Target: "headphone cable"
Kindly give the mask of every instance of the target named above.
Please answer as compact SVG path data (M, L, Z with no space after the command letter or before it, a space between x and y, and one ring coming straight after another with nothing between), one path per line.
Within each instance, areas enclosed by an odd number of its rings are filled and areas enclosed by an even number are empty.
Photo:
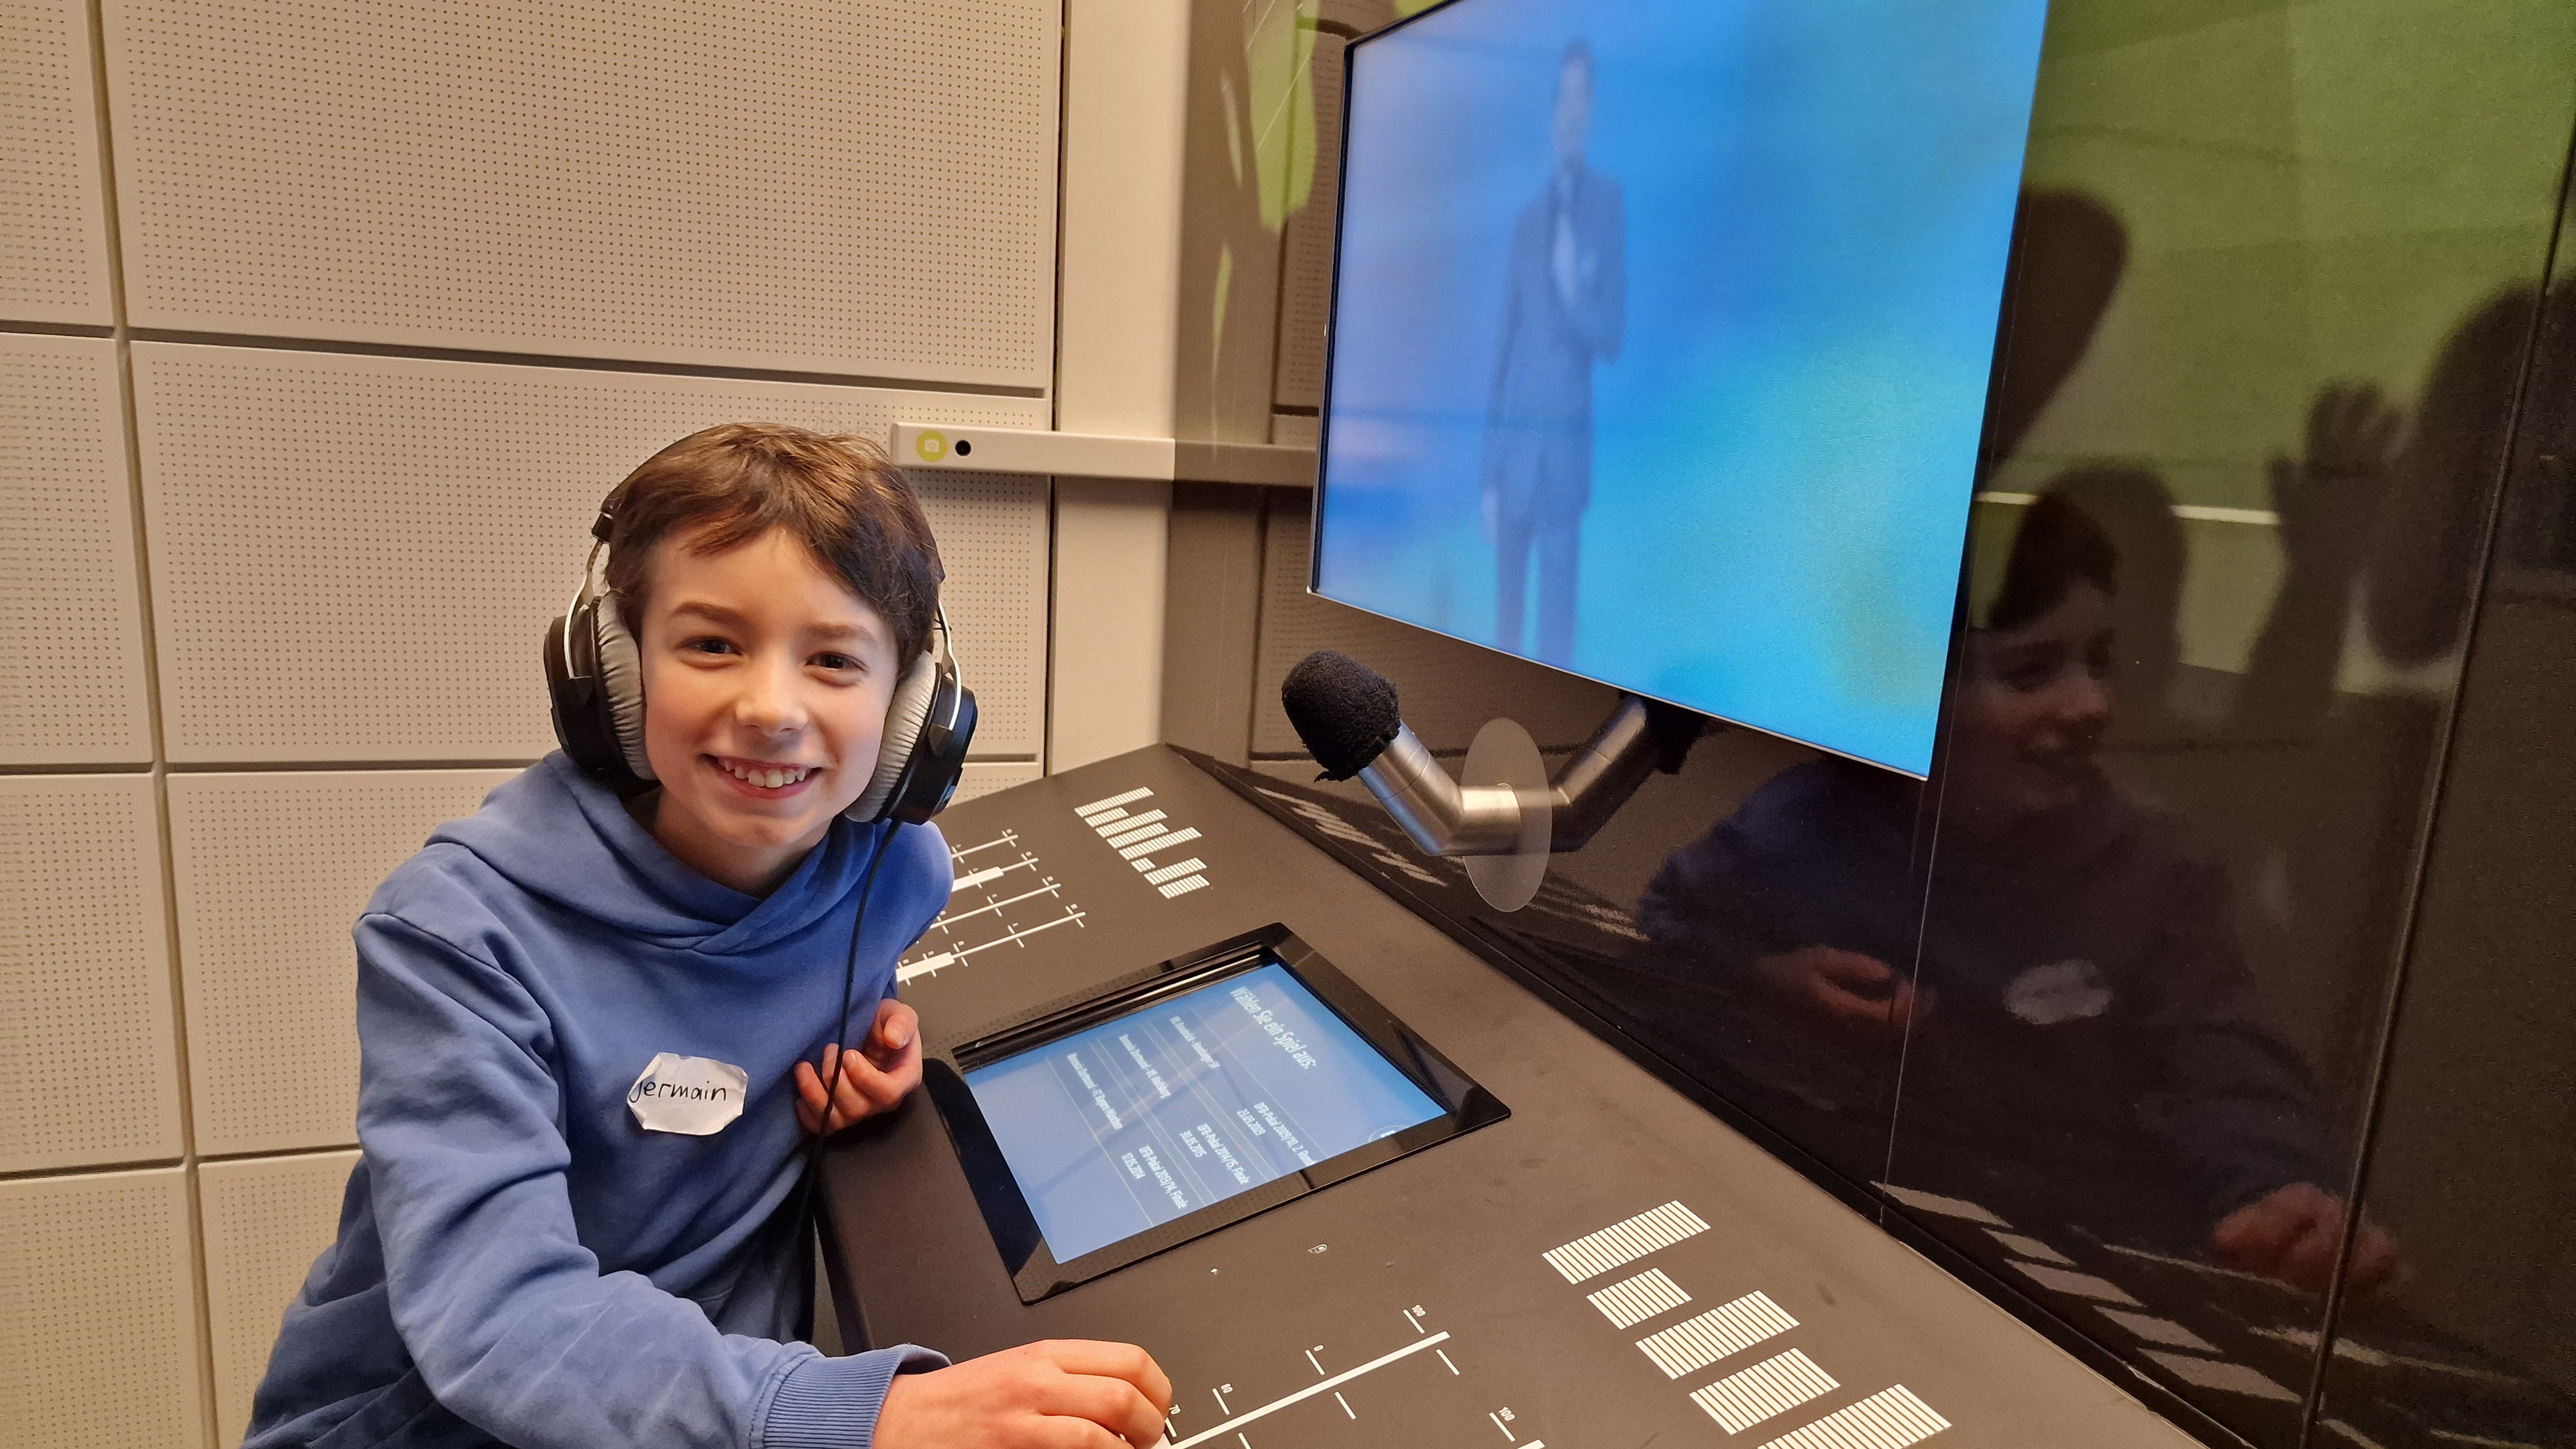
M858 1048L836 1040L848 1033L854 995L856 959L859 955L867 910L878 868L901 822L889 820L869 859L860 884L859 901L846 956L839 1014L815 1066L825 1099L818 1123L806 1150L806 1166L799 1183L795 1235L801 1241L812 1227L818 1253L821 1235L818 1214L819 1183L823 1148L832 1129L831 1118L837 1091L836 1080L846 1065L833 1050L838 1045L841 1059ZM861 1040L873 1036L873 1021Z

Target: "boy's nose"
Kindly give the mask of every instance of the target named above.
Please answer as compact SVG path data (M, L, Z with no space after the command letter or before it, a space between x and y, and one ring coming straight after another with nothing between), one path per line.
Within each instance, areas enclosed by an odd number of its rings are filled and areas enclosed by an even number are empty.
M792 666L768 662L746 673L744 689L735 701L735 718L743 727L764 734L794 733L802 728L806 719L800 697L795 687L795 671Z

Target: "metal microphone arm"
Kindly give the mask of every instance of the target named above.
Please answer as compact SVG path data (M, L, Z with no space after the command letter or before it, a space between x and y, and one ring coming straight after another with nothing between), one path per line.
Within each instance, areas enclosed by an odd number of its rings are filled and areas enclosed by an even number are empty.
M1400 726L1394 739L1357 775L1412 840L1425 853L1444 856L1506 855L1517 849L1522 817L1521 795L1510 786L1461 786L1408 728ZM1646 701L1628 694L1590 740L1556 772L1547 792L1552 853L1583 847L1656 768L1678 768L1674 743L1656 730Z

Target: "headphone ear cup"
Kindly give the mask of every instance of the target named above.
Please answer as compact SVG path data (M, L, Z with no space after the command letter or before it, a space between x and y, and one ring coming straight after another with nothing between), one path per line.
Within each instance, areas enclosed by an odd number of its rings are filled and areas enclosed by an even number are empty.
M615 594L601 596L589 610L595 632L602 711L625 768L636 780L649 782L657 779L645 750L644 696L639 646L623 622Z
M884 818L910 765L938 690L941 673L935 651L924 651L899 682L890 705L879 748L876 769L865 792L843 813L854 822L869 823Z

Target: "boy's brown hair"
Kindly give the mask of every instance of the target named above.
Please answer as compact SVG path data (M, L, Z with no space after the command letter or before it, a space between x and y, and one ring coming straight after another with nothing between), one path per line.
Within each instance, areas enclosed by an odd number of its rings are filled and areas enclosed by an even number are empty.
M668 445L636 468L610 495L608 586L616 592L622 619L639 638L648 609L653 550L675 530L703 528L691 546L700 553L721 553L780 527L803 542L818 562L884 618L893 631L899 669L927 650L944 570L931 531L910 483L873 442L853 436L829 436L783 424L735 423L708 428Z

